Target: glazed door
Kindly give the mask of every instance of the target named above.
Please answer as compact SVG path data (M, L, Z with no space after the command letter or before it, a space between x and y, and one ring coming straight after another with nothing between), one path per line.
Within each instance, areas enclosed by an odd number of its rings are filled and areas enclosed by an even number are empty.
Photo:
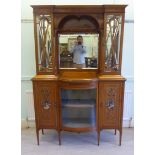
M105 129L103 128L111 129L115 129L119 127L120 118L121 114L120 110L121 106L120 102L121 84L120 82L100 82L99 85L99 113L100 125L100 129Z
M62 128L65 130L70 130L75 131L78 127L78 130L82 131L86 131L92 128L95 128L96 126L96 89L92 89L76 90L72 89L72 90L65 89L61 89L61 98L62 116Z
M34 11L34 27L35 45L36 63L36 69L38 75L38 73L45 74L55 74L55 65L54 42L54 24L53 20L54 18L50 8L48 8L43 11L37 10Z
M57 88L55 83L53 82L38 82L40 83L36 83L35 92L34 91L36 99L35 106L36 112L36 116L37 122L39 128L56 128L56 126L57 120L56 122L57 115L56 117L57 111L56 94L56 88Z

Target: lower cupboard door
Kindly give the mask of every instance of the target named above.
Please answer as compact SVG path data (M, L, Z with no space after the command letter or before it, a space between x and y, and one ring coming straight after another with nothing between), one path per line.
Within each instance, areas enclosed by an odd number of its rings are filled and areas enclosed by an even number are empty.
M120 83L116 83L106 82L99 84L99 102L100 106L99 110L100 116L100 128L117 128L119 126L120 110Z

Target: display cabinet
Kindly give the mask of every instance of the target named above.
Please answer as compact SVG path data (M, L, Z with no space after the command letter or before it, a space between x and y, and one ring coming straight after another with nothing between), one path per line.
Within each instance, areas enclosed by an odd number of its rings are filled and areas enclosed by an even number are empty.
M36 64L36 76L32 78L34 99L35 114L37 141L39 146L39 131L46 129L55 129L58 133L59 144L61 144L61 131L76 132L78 133L92 131L97 131L97 143L99 146L100 138L100 132L104 129L111 129L119 131L119 145L121 145L122 133L122 129L123 107L125 79L121 74L122 55L125 9L126 5L86 5L88 6L78 5L75 6L71 5L33 5L34 25L35 46Z

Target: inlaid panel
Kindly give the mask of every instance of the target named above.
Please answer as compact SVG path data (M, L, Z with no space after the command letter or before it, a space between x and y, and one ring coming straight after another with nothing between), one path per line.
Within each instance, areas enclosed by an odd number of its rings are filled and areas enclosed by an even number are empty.
M48 127L56 127L56 113L57 107L55 99L55 92L56 94L55 89L57 89L50 84L39 84L38 83L36 92L37 96L37 102L34 104L37 104L37 111L39 123L39 126Z
M100 123L102 128L106 127L109 128L113 128L118 127L119 120L120 98L120 84L118 83L111 83L105 82L107 83L100 83L99 86L99 90L102 90L99 92L99 96L100 112Z

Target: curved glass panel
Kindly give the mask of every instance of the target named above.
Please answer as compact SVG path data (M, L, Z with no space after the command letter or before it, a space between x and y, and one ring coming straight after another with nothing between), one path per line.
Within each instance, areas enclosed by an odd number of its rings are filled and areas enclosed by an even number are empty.
M62 113L62 125L63 127L76 128L84 128L95 127L96 125L96 89L82 90L70 90L62 89L61 91L61 95Z

